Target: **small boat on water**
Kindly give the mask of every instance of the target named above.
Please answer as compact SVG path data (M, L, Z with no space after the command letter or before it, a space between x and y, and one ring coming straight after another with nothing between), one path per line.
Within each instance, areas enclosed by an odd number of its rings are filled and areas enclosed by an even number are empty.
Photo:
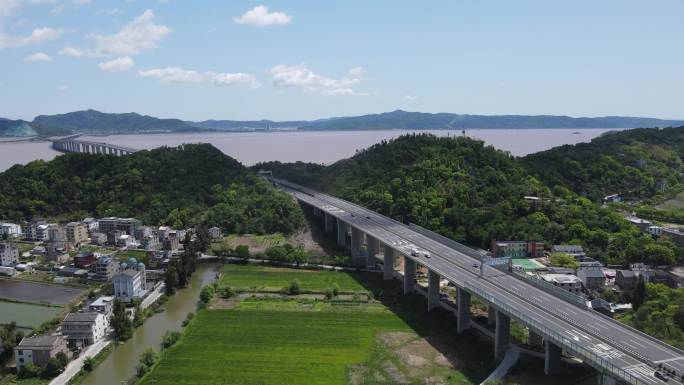
M571 133L576 135L579 134L583 134L580 132L576 131Z

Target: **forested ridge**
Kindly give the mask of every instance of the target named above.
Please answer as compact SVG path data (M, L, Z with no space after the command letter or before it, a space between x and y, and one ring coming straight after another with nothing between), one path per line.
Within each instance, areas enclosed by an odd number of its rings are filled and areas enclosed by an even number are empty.
M374 145L350 158L325 166L302 163L285 164L277 162L262 163L253 167L273 170L274 175L317 188L372 209L406 223L412 222L469 245L488 249L492 239L528 239L543 240L551 244L576 243L584 245L590 256L608 263L622 263L642 261L658 264L674 263L679 250L671 243L655 241L625 220L622 215L608 208L603 208L561 184L546 184L530 172L525 161L469 138L441 138L425 134L405 136ZM530 200L525 197L535 197L540 199Z
M270 233L277 232L291 233L303 224L303 217L299 209L287 195L278 191L235 160L208 144L194 144L171 148L165 147L121 157L72 153L60 156L49 162L35 161L25 165L16 165L0 175L0 218L19 221L42 217L65 220L80 220L87 216L103 217L107 216L136 217L151 225L166 224L179 227L203 224L220 226L230 232Z
M637 129L607 133L587 143L560 146L549 150L529 155L521 159L523 164L533 174L550 186L561 185L598 203L605 195L619 193L624 199L661 199L670 192L684 190L684 163L681 158L684 153L684 126L676 128L654 129Z

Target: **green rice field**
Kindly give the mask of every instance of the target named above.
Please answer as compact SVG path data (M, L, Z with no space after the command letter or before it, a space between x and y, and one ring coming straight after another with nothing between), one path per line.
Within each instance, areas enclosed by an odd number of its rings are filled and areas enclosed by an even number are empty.
M335 311L313 312L252 310L248 308L228 310L205 310L200 312L190 325L179 342L163 354L160 364L142 380L141 384L272 385L317 385L348 384L348 369L350 365L362 363L370 358L376 335L379 331L412 331L396 314L386 310L380 311L339 312Z
M358 280L363 276L359 273L352 273L333 271L315 271L253 265L245 265L227 264L223 269L224 274L220 282L221 286L229 286L235 288L264 289L277 290L287 286L295 279L300 281L301 289L307 291L324 291L335 282L341 291L361 291L366 290Z

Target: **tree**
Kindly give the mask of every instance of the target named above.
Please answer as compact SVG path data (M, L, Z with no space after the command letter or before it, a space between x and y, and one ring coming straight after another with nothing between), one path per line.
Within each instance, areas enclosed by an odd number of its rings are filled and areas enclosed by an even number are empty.
M40 368L39 368L35 365L32 363L25 365L20 369L18 373L18 377L21 379L25 379L37 377L40 372Z
M680 304L674 314L673 319L675 323L680 329L684 330L684 304Z
M579 264L574 257L568 254L564 253L552 253L550 259L550 261L553 266L557 266L571 268L576 269L579 265Z
M140 300L135 300L134 303L134 316L133 323L134 327L138 327L142 325L144 322L144 311L142 310Z
M151 348L147 348L147 349L143 351L139 360L139 364L136 368L137 376L140 378L144 376L152 367L156 362L158 358L158 354Z
M179 285L178 278L178 272L176 268L173 263L170 263L165 272L165 288L167 295L171 295L175 293L176 289Z
M181 336L181 332L175 331L167 330L164 335L162 341L162 349L166 349L172 346L179 340Z
M130 318L129 318L125 303L117 299L115 299L113 306L113 313L110 323L118 340L123 341L127 340L132 336L133 328L133 324Z
M238 258L245 260L249 258L250 257L249 246L247 245L238 245L235 249L235 253Z
M215 292L215 290L213 286L212 285L208 285L203 287L200 293L200 298L201 302L206 304L210 302L212 299Z
M632 294L632 305L634 310L637 311L645 301L647 296L645 280L640 274L635 288Z
M675 263L675 251L671 248L664 244L658 243L649 243L644 248L644 259L651 264L660 266L663 265L671 265Z
M95 361L92 357L86 357L83 362L83 370L87 372L89 372L93 370L94 369Z

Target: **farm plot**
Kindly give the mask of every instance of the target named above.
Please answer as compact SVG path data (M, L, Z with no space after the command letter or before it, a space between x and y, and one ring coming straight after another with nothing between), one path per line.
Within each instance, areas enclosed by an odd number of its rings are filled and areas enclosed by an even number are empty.
M352 273L333 271L314 271L254 265L243 265L229 264L224 266L220 285L236 288L270 290L278 290L288 285L295 279L300 281L301 289L305 291L324 291L335 282L341 291L361 291L365 290L362 284L355 279L360 277L359 273Z
M348 370L351 365L362 363L370 357L376 336L379 331L411 332L410 328L397 316L389 311L367 312L338 312L334 311L318 312L250 310L207 310L200 312L190 325L179 343L164 353L160 364L140 382L145 385L158 384L230 384L234 385L269 384L297 385L302 384L340 385L348 383Z

